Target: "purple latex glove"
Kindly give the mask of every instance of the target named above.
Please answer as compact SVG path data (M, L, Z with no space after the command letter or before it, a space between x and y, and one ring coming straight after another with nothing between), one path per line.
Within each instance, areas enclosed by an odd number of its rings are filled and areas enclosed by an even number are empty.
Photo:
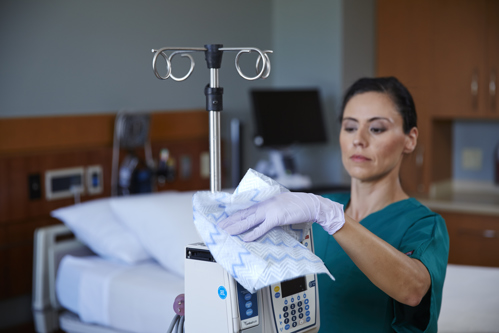
M306 193L300 193L286 192L273 197L267 200L235 213L219 223L218 226L227 232L232 235L237 235L254 228L242 237L244 241L252 241L260 237L276 226L286 225L307 222L315 222L322 226L324 230L331 235L338 231L345 224L343 205L337 203L317 195Z

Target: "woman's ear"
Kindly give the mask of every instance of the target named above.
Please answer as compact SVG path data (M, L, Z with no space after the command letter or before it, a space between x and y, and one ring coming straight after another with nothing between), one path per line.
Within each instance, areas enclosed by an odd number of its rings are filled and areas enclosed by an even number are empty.
M412 153L416 147L417 143L418 133L419 135L418 129L414 126L406 136L405 144L403 153L408 154Z

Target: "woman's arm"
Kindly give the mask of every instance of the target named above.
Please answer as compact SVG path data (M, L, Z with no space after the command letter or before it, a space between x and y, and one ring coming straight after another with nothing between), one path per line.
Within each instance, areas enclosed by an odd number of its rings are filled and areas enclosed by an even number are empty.
M375 235L359 223L345 214L345 223L342 228L332 235L338 243L361 271L379 288L391 297L401 303L411 306L417 306L430 288L431 284L430 274L424 265L418 260L409 257Z

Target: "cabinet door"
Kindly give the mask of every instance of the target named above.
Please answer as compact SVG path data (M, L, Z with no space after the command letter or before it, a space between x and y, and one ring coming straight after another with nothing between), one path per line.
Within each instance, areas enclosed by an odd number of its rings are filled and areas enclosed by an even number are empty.
M484 76L484 86L486 91L484 100L485 110L488 115L492 115L494 117L499 117L498 85L499 65L499 1L495 0L488 0L486 9L487 17L487 42L486 51L488 59L487 64L487 70Z
M446 223L449 235L450 242L449 263L467 265L473 265L499 267L499 216L466 214L451 212L440 212Z
M434 25L435 79L433 84L435 100L434 107L435 114L458 117L462 116L467 117L481 115L485 106L483 101L486 90L482 87L486 73L486 59L485 48L487 39L486 32L486 0L440 0L433 2Z
M424 158L427 154L426 144L428 140L429 128L430 98L431 94L430 85L432 81L432 54L430 46L432 42L432 0L403 1L395 0L378 0L377 5L377 51L376 76L395 76L408 88L412 95L415 103L418 116L419 139L416 151L404 158L400 173L402 186L407 193L418 193L428 191L425 185L424 168L428 160Z

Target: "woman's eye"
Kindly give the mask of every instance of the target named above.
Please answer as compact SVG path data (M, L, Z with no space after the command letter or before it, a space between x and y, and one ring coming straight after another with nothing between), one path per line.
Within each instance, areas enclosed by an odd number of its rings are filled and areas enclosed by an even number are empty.
M373 133L378 134L385 132L383 131L386 131L386 129L382 127L373 127L369 130Z
M356 128L354 127L345 126L344 129L346 132L352 132L356 130Z

